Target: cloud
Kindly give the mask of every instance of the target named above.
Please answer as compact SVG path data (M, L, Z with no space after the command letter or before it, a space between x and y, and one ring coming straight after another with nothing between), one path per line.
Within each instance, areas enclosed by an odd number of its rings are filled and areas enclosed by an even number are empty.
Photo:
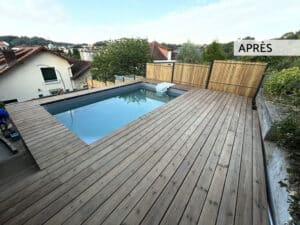
M53 32L56 26L61 26L67 22L65 12L62 7L57 1L53 0L14 0L13 2L5 0L0 0L0 16L1 26L0 35L18 35L39 36L48 37L52 36ZM68 39L65 33L64 39ZM53 38L57 37L54 33ZM61 34L64 33L60 30Z
M42 36L56 40L75 42L79 43L84 42L92 43L99 40L119 38L122 37L141 37L165 42L182 43L189 39L193 42L198 43L208 43L216 39L222 42L228 41L247 36L254 36L258 39L264 39L277 37L286 32L300 30L299 24L300 16L298 12L300 5L299 0L266 0L262 1L246 0L221 0L217 2L183 9L179 11L170 12L159 18L145 22L138 22L126 25L119 23L94 25L84 24L75 24L57 0L40 0L36 1L30 0L23 1L19 0L18 9L15 9L7 3L0 1L0 19L2 26L1 33L9 34L28 35L32 36L37 35Z
M54 1L48 0L14 0L13 4L11 1L4 0L0 0L0 10L1 20L11 20L14 22L21 22L19 23L28 22L28 26L32 23L42 23L53 24L64 21L65 19L64 11L60 5Z

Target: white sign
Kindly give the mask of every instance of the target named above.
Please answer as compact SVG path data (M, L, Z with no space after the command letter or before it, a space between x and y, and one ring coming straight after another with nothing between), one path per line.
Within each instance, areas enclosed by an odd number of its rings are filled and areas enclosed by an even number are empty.
M248 40L243 40L239 41L235 41L234 44L234 55L237 56L300 56L300 40L266 40L262 41Z

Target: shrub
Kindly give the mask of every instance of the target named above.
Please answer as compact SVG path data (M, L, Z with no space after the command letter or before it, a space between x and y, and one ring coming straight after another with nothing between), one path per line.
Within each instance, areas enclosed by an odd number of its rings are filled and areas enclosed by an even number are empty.
M281 70L283 71L277 72L272 72L267 78L264 85L265 92L267 96L273 100L277 100L281 102L286 104L290 104L295 106L299 106L300 102L300 68L298 67L293 67L291 68Z
M278 143L280 145L288 149L293 151L298 149L299 151L300 141L300 117L299 112L295 111L291 111L286 118L278 122L274 123L272 131L272 139Z
M4 108L4 104L0 99L0 108Z

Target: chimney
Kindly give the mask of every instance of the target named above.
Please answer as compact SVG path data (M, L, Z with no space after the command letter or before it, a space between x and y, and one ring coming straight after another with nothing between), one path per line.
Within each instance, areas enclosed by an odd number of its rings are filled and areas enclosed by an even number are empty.
M16 56L13 50L9 49L5 49L3 50L2 51L3 55L7 64L10 64L14 62L15 60L16 62Z
M172 58L172 51L168 51L167 58L167 60L171 60Z

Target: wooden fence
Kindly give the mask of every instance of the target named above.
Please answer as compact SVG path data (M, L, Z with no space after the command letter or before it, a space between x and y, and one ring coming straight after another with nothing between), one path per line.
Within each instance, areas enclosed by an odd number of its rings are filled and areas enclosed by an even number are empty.
M260 82L266 69L267 63L257 63L237 61L223 61L217 60L214 61L210 76L208 88L214 90L222 91L236 94L251 97L255 96L256 91L259 87Z
M208 65L193 64L181 63L176 63L175 65L173 78L173 82L175 83L193 86L205 88L206 83L208 78L209 70L210 66Z
M148 63L147 65L146 78L150 80L154 80L170 82L204 88L232 93L240 95L252 97L254 96L266 69L267 63L257 63L238 61L227 61L215 60L212 66L206 65L181 63L169 64L158 64Z
M147 63L146 70L146 75L147 79L153 80L157 80L162 81L171 82L172 76L172 64L159 64Z

